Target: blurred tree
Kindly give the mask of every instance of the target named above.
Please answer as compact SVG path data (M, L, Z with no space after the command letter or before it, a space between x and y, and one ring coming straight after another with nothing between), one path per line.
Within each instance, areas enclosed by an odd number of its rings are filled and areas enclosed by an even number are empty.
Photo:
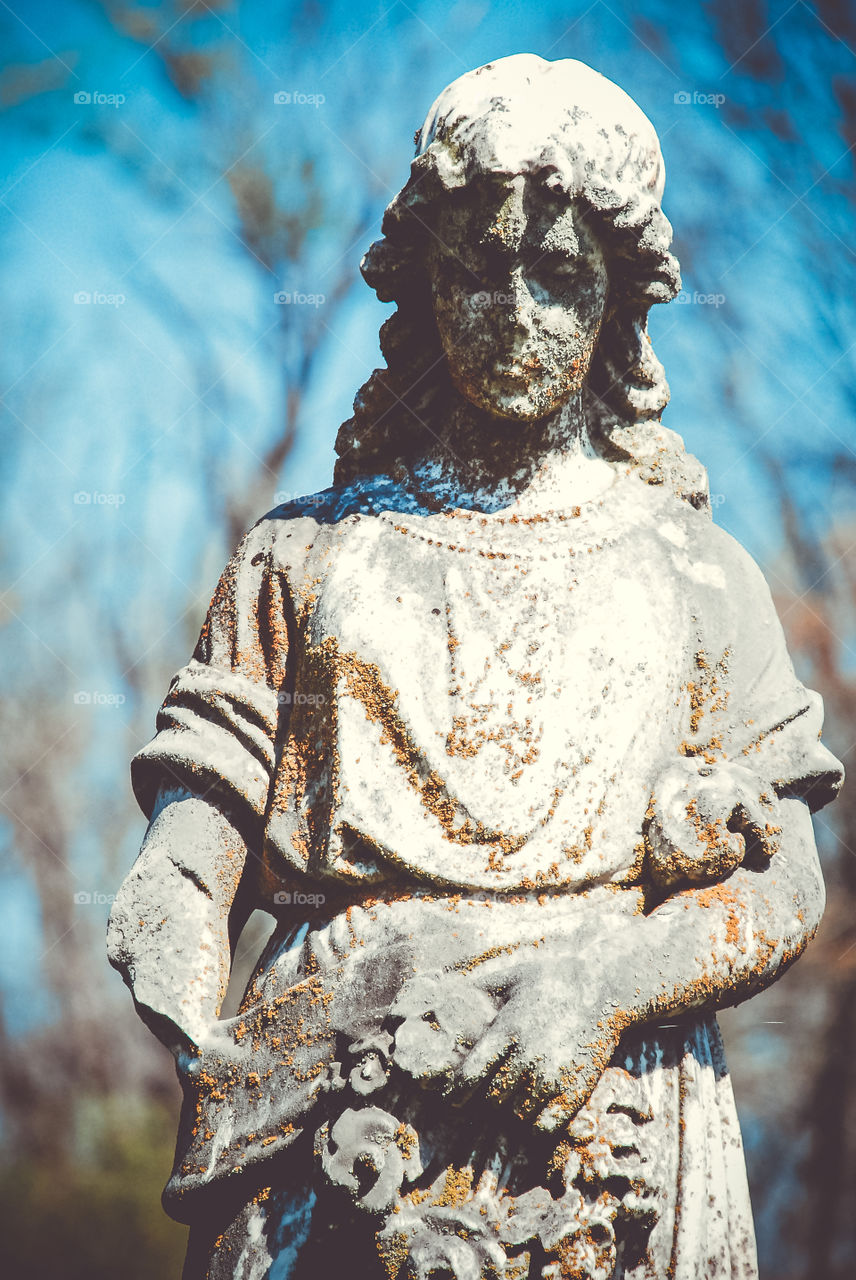
M850 1280L854 1263L853 1201L856 1196L856 1082L853 1007L856 1000L856 795L851 781L834 806L815 819L824 865L828 904L818 936L799 964L763 996L722 1018L733 1047L730 1058L739 1100L755 1119L750 1148L754 1203L765 1234L770 1276L785 1280L821 1275L831 1280ZM767 450L761 455L781 503L786 552L768 573L793 657L803 679L823 695L826 711L824 737L852 776L856 760L856 629L856 523L838 524L819 536L801 516L782 464ZM776 1089L770 1089L769 1063L777 1062Z
M115 208L110 223L127 290L167 327L182 362L163 371L179 380L204 429L184 432L188 470L205 522L186 543L190 567L180 578L160 559L161 582L173 580L170 600L154 582L129 596L125 569L152 540L139 520L110 531L107 552L118 574L104 573L99 531L88 527L56 557L52 542L68 540L68 525L49 533L40 576L10 563L14 585L4 596L7 628L20 638L14 683L9 670L0 721L8 750L3 764L4 877L25 884L24 902L44 945L34 950L29 985L40 1001L33 1027L22 1030L20 1010L0 1000L0 1089L5 1151L0 1257L11 1275L112 1276L119 1255L129 1276L177 1273L184 1235L160 1213L159 1192L169 1171L178 1098L170 1058L138 1023L104 961L103 917L93 885L115 889L128 862L123 852L141 837L140 819L126 785L117 790L116 760L124 783L128 758L149 735L170 674L162 649L164 634L181 662L194 642L220 562L252 522L273 504L286 462L301 432L311 432L306 403L347 332L346 305L359 278L356 263L393 189L394 158L362 161L355 104L369 73L370 51L359 74L341 81L327 120L312 123L274 99L314 72L276 56L267 64L222 19L234 7L214 1L153 6L103 4L99 41L114 33L130 66L144 58L168 110L193 119L193 128L161 139L124 118L94 115L71 121L88 154L111 166L125 186L181 217L200 205L232 245L231 277L243 274L267 311L238 347L210 321L182 270L171 270ZM9 109L29 107L34 131L44 128L46 105L60 88L69 100L80 55L75 51L46 61L8 65L0 77L0 102ZM246 350L263 343L276 376L279 406L239 436L232 369L246 369ZM29 425L63 418L61 365L36 385L25 372L18 379L27 400L7 400L20 439L45 439ZM234 1003L267 931L257 912L242 937L229 1002ZM157 340L136 319L128 321L119 359L129 373L138 352L151 355ZM145 474L154 446L129 433L123 476ZM96 684L118 708L109 729L85 716ZM401 76L426 77L432 64L416 38L398 67ZM80 450L70 461L49 450L70 477L84 473ZM349 171L331 162L331 149L353 157Z

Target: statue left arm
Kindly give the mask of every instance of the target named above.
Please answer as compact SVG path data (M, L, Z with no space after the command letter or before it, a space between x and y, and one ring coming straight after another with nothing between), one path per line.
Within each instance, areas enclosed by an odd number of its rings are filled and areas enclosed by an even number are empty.
M778 804L781 829L778 851L762 870L739 866L728 879L705 887L687 888L673 895L639 922L616 958L632 979L625 999L628 1021L645 1021L695 1008L718 1008L736 1004L769 985L802 953L819 925L825 903L825 892L807 803L797 798L784 798Z
M568 1121L585 1102L618 1047L622 1033L639 1024L659 1022L693 1010L713 1010L738 1003L772 983L803 951L819 925L826 898L807 805L793 796L779 801L780 836L777 852L762 870L741 866L721 882L677 891L648 915L628 916L621 929L595 935L588 946L515 962L505 982L506 1004L463 1062L448 1092L466 1096L480 1086L497 1102L510 1101L517 1113L549 1131Z
M133 992L139 1014L175 1054L192 1052L216 1025L237 937L254 906L271 907L262 894L263 823L273 769L280 716L280 692L286 682L288 655L284 578L272 561L277 522L264 518L247 533L220 577L191 660L174 677L158 716L156 737L135 756L132 766L133 789L150 823L139 858L120 889L110 917L108 955Z

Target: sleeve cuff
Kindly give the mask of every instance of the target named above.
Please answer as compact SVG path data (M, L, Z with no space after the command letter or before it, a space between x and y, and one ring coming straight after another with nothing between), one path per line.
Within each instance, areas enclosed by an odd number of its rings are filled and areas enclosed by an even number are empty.
M133 758L131 769L133 790L144 813L150 817L160 786L176 783L204 796L206 791L226 791L260 817L264 814L275 757L275 741L278 713L277 691L235 671L213 667L193 659L174 676L166 698L158 714L156 737Z

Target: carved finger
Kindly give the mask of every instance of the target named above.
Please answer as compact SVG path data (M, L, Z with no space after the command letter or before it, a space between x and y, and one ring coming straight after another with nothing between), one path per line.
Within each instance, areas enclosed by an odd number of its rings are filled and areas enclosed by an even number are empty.
M444 1092L459 1105L471 1098L476 1089L503 1064L516 1047L516 1039L511 1036L501 1023L494 1023L468 1054Z
M572 1120L575 1113L575 1102L566 1094L562 1094L552 1099L540 1112L534 1122L534 1128L540 1132L547 1133L554 1133Z

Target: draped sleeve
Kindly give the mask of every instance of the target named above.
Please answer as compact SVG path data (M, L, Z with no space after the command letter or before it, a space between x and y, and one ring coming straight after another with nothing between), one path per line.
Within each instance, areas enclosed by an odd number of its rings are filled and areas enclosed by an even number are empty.
M263 817L274 765L279 707L287 672L288 641L283 578L272 566L273 522L264 518L247 534L227 564L212 598L192 659L174 675L156 721L156 736L132 759L132 785L142 810L150 816L160 786L182 785L202 796L217 797L250 819Z
M718 561L723 566L729 601L710 629L719 632L718 656L706 650L696 655L694 728L697 741L733 762L748 766L780 795L803 798L814 812L835 798L843 781L843 766L820 740L823 720L823 703L819 694L805 687L795 674L768 585L756 564L742 547L724 531L713 527L713 536L720 542Z

